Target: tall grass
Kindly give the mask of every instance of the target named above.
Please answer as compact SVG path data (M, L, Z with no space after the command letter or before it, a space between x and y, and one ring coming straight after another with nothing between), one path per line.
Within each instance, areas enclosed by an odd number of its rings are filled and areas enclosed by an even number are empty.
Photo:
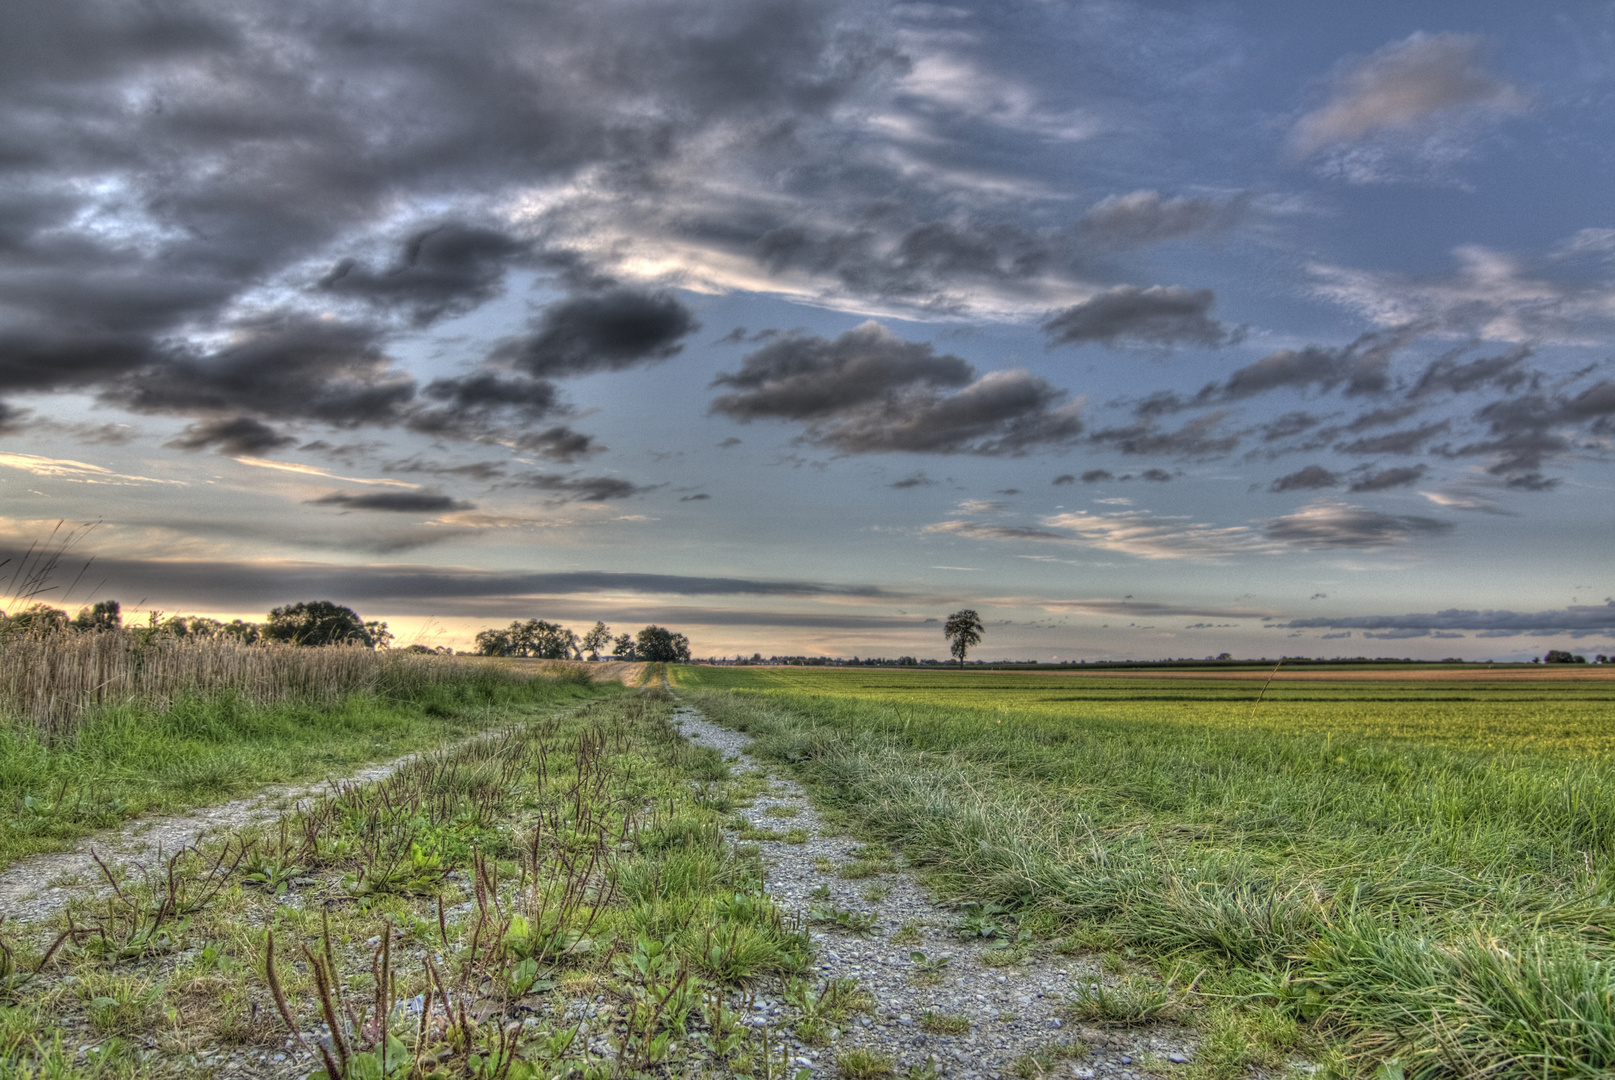
M133 634L106 632L0 638L0 867L25 854L60 849L79 836L143 812L178 810L242 794L266 783L318 779L362 763L429 747L546 707L567 707L615 689L593 685L586 671L523 672L466 659L337 647L307 648L200 640L142 642Z
M291 701L330 706L355 693L374 693L386 697L408 697L434 684L471 678L521 678L512 670L494 677L484 665L415 653L377 651L361 646L302 647L272 643L244 644L228 638L148 638L136 631L106 631L0 635L0 718L25 724L53 740L73 734L88 716L105 709L137 703L162 710L183 697L227 692L256 707Z

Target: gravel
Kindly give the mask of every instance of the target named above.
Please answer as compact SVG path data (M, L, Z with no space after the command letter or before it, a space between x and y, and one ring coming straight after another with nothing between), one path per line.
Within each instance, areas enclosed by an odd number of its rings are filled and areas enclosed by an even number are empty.
M783 909L806 920L814 903L875 916L878 924L867 938L823 922L811 923L819 979L853 977L877 999L875 1015L856 1018L823 1051L802 1047L801 1057L816 1074L831 1075L836 1056L858 1046L895 1057L899 1071L928 1067L961 1080L1012 1075L1011 1064L1024 1055L1053 1048L1086 1049L1053 1063L1051 1075L1124 1078L1162 1075L1149 1066L1190 1062L1194 1052L1194 1032L1171 1025L1108 1031L1073 1022L1062 1006L1079 986L1113 982L1090 959L1053 954L1045 943L1033 947L1022 963L1002 967L981 963L991 943L962 940L953 932L961 913L938 903L901 868L870 878L848 881L816 867L824 859L837 866L853 861L861 844L847 837L830 835L799 784L770 772L770 790L740 811L755 829L807 829L812 836L804 845L775 840L759 841L767 867L766 890ZM709 722L697 709L681 704L674 721L690 741L716 749L745 768L764 768L748 752L748 737ZM925 1013L968 1018L970 1031L959 1035L930 1034L921 1028ZM871 884L890 890L876 902L863 897ZM827 886L829 901L811 899L810 890ZM775 806L797 810L794 817L769 816ZM910 931L902 944L890 940L904 926Z
M119 829L94 834L68 852L38 855L19 860L0 872L0 912L11 922L25 924L41 922L66 906L70 898L109 892L93 856L97 854L115 875L127 869L154 869L164 859L209 834L275 821L284 813L319 794L339 786L363 784L383 779L421 755L413 753L357 770L353 774L310 785L270 785L242 799L166 817L134 819ZM498 732L481 732L464 741L490 737Z

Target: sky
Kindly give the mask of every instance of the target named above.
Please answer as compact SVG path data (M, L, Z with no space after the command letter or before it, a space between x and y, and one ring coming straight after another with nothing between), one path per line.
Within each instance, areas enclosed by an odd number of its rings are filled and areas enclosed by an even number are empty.
M1615 451L1615 5L1608 3L1139 3L1048 0L880 4L801 0L399 1L16 0L0 40L0 559L72 531L57 605L116 598L129 610L256 618L284 603L328 598L390 623L402 642L467 648L477 629L529 618L631 631L651 621L688 634L696 655L946 656L941 621L968 606L987 626L976 657L1051 660L1277 655L1527 658L1554 648L1615 653L1611 451Z

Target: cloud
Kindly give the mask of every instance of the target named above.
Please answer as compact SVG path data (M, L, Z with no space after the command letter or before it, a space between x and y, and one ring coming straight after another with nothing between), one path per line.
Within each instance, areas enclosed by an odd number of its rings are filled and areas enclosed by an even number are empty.
M166 480L136 475L119 474L103 467L70 459L61 459L25 454L0 452L0 466L18 469L39 476L79 483L123 486L149 484L183 485L181 481Z
M1084 546L1122 553L1149 560L1184 560L1200 562L1218 562L1239 554L1272 552L1278 549L1247 526L1219 526L1198 522L1183 516L1157 516L1145 511L1128 510L1101 514L1079 511L1046 517L1042 523L1046 528L1068 530L1071 539Z
M836 601L907 601L912 595L875 586L801 581L587 571L544 573L513 573L437 565L321 563L266 560L134 559L98 551L94 565L106 581L102 595L145 596L169 606L208 610L261 610L299 598L326 596L341 602L394 606L393 610L423 610L459 615L492 604L508 604L537 596L573 596L630 600L644 596L737 596ZM15 545L0 551L0 559L21 557L26 548Z
M1115 480L1114 474L1104 469L1094 469L1085 471L1081 475L1081 479L1083 483L1097 483Z
M1559 480L1545 476L1540 470L1547 464L1574 451L1574 444L1563 430L1584 424L1593 432L1609 432L1615 419L1615 381L1602 380L1574 395L1533 393L1504 398L1485 406L1476 413L1476 419L1487 425L1491 437L1455 447L1448 445L1435 447L1433 451L1449 458L1488 456L1493 459L1486 472L1503 479L1508 486L1521 490L1546 490L1556 486Z
M1520 635L1541 636L1557 635L1590 636L1615 632L1615 601L1600 605L1573 605L1565 608L1528 613L1505 610L1475 610L1451 609L1425 614L1352 616L1313 618L1292 621L1283 625L1290 628L1347 628L1374 631L1395 631L1410 636L1431 632L1478 631L1487 637Z
M1126 454L1165 455L1190 459L1209 459L1229 453L1238 446L1241 437L1236 433L1222 434L1217 430L1227 414L1219 410L1187 422L1175 431L1163 431L1151 420L1123 427L1104 429L1093 433L1090 438L1093 442L1110 446Z
M403 309L415 325L427 325L445 316L470 311L500 293L507 264L516 256L530 250L530 242L514 238L499 230L450 220L420 229L406 239L394 263L381 270L373 269L352 258L341 260L317 283L320 289L330 294L361 300L377 307Z
M994 371L976 379L973 367L955 355L937 355L929 344L906 342L871 320L832 339L795 335L768 344L744 358L740 371L718 376L713 385L736 388L713 399L710 410L746 422L767 417L805 422L805 439L847 453L899 452L1017 456L1041 447L1069 445L1083 432L1078 402L1064 402L1065 394L1025 371Z
M211 354L181 357L146 369L102 394L104 401L141 412L214 415L251 413L272 418L320 421L337 427L397 423L416 394L414 380L394 367L382 348L380 331L366 325L318 320L280 311L236 323L229 343Z
M1324 264L1310 265L1314 292L1388 328L1415 322L1448 334L1525 346L1544 344L1589 345L1604 339L1615 316L1615 290L1603 275L1589 279L1559 272L1551 263L1537 268L1536 277L1525 260L1471 243L1452 250L1458 266L1451 275L1414 278L1391 272L1366 271ZM1506 385L1513 377L1506 352L1501 358L1436 366L1434 390L1456 378L1471 378L1474 385Z
M1156 482L1169 482L1174 479L1173 474L1162 469L1156 468L1151 468L1145 470L1139 474L1140 478L1145 481Z
M249 417L235 417L201 422L187 426L183 434L165 445L189 451L197 451L212 446L217 447L217 452L230 456L256 456L298 442L295 438L280 433L270 426Z
M697 494L681 497L679 501L681 502L702 501L711 499L711 495L704 493L697 493Z
M1250 197L1242 195L1225 198L1201 197L1163 197L1155 190L1139 190L1127 194L1110 196L1095 204L1079 222L1078 233L1083 241L1117 249L1128 249L1165 242L1196 234L1222 231L1237 223L1248 212Z
M513 366L539 377L561 377L622 370L639 365L661 362L683 351L681 339L700 328L691 310L670 293L618 288L603 293L572 296L546 307L530 334L501 341L489 355L492 363Z
M1268 489L1274 492L1282 492L1294 490L1313 490L1338 487L1342 481L1339 476L1320 465L1309 465L1298 471L1276 479Z
M1034 597L1003 597L989 600L994 606L1009 607L1015 606L1038 607L1045 610L1107 616L1128 616L1138 618L1177 617L1191 617L1221 619L1272 618L1276 612L1264 609L1098 598L1094 599L1056 600Z
M1111 347L1190 344L1216 348L1236 340L1238 335L1207 314L1216 299L1211 289L1192 290L1177 286L1153 286L1146 288L1124 284L1100 293L1089 300L1050 314L1042 326L1052 345L1098 342Z
M474 509L474 504L463 502L442 494L423 491L383 491L358 494L332 492L308 501L313 506L333 506L351 510L367 510L397 513L431 514Z
M390 478L366 478L342 476L317 467L293 462L286 462L244 455L233 458L237 463L260 468L266 468L352 483L414 489L420 486L415 484Z
M970 514L981 514L998 512L1007 509L1007 505L1003 501L976 499L967 499L956 504L959 512Z
M559 252L526 252L564 229L525 213L533 201L601 236L633 223L632 209L653 203L682 211L750 170L770 178L779 154L904 62L887 40L833 2L721 0L587 11L572 6L426 2L381 13L305 3L110 7L71 1L32 9L7 29L3 63L8 89L0 108L4 262L0 292L8 323L0 338L0 392L101 387L145 371L142 408L204 418L250 411L230 379L197 358L195 342L232 335L243 311L264 311L266 297L309 319L340 301L393 324L419 325L470 309L495 296L513 259L557 269ZM382 423L396 402L385 394L345 418L313 364L311 413L270 392L263 415L328 419L340 425ZM577 365L575 308L533 363ZM634 354L606 335L605 364ZM653 336L637 363L666 351ZM504 226L525 216L519 237Z
M1073 474L1061 474L1053 479L1052 486L1060 486L1074 483L1077 477Z
M1408 395L1415 399L1443 391L1456 394L1487 388L1497 388L1512 392L1531 377L1521 366L1534 354L1530 346L1518 345L1496 356L1479 358L1463 363L1457 362L1458 349L1429 363Z
M924 486L933 486L938 482L929 478L922 472L916 472L887 486L897 489L905 489Z
M1302 389L1314 386L1327 390L1343 384L1347 395L1384 393L1389 387L1389 359L1423 330L1417 326L1406 326L1390 331L1365 334L1343 347L1308 346L1300 350L1280 349L1234 372L1219 389L1208 395L1220 400L1244 399L1282 388Z
M1428 470L1426 466L1421 464L1409 467L1396 467L1375 471L1368 471L1355 476L1348 490L1354 493L1380 491L1413 484L1421 480Z
M1450 523L1415 515L1390 515L1340 502L1322 501L1287 515L1262 521L1262 534L1271 539L1307 549L1324 550L1344 548L1372 549L1405 544L1416 538L1440 536L1450 532L1453 527Z
M1348 442L1337 444L1335 448L1338 452L1356 454L1410 454L1418 452L1431 438L1450 429L1450 421L1443 420L1426 423L1416 428L1374 436L1367 436Z
M959 535L974 539L1069 541L1070 537L1063 534L1033 527L996 525L964 520L954 520L925 525L922 531L927 533Z
M1520 92L1485 69L1477 36L1448 33L1430 35L1418 31L1402 41L1388 44L1369 56L1342 64L1334 73L1332 96L1323 106L1300 117L1292 131L1291 148L1301 158L1326 146L1357 141L1384 132L1421 132L1459 112L1500 114L1518 111L1525 104Z
M534 490L551 493L556 497L553 501L600 502L628 498L652 489L615 477L567 477L529 472L512 475L496 485L501 488Z

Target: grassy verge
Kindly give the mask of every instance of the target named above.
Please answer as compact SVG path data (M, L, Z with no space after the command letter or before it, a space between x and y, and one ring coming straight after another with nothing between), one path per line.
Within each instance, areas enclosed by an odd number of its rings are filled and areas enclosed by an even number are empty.
M731 777L719 754L685 744L672 727L666 694L617 694L412 763L384 782L335 792L271 827L220 838L144 875L132 875L106 896L81 899L48 930L0 927L0 1074L82 1080L145 1076L327 1076L366 1080L411 1077L599 1080L678 1075L751 1080L803 1080L778 1022L748 1008L749 989L763 979L782 983L824 1023L868 1006L848 982L818 987L804 981L809 941L763 894L760 860L723 842L722 819L753 777Z
M861 692L856 673L839 684L825 676L806 693L692 692L710 718L758 735L763 754L795 766L823 803L874 840L898 843L944 894L994 905L1071 950L1151 960L1165 981L1131 982L1076 1006L1083 1019L1123 1023L1189 1016L1202 1026L1202 1048L1191 1071L1207 1077L1236 1077L1251 1067L1278 1068L1305 1046L1335 1073L1410 1077L1603 1075L1615 1065L1615 941L1609 916L1615 896L1615 771L1604 757L1475 745L1450 737L1388 740L1210 722L1182 702L1125 713L1123 700L1097 718L1066 705L1063 713L887 700ZM1381 702L1388 724L1422 706ZM691 671L683 683L723 686L723 676Z
M506 719L512 707L565 706L616 688L593 687L582 677L526 678L495 669L469 666L430 677L396 679L346 694L332 702L286 701L258 706L234 690L182 693L164 707L131 702L90 710L65 734L52 737L25 721L0 722L0 868L27 854L64 849L80 836L147 811L174 811L221 801L269 783L316 780L358 765L429 747Z

